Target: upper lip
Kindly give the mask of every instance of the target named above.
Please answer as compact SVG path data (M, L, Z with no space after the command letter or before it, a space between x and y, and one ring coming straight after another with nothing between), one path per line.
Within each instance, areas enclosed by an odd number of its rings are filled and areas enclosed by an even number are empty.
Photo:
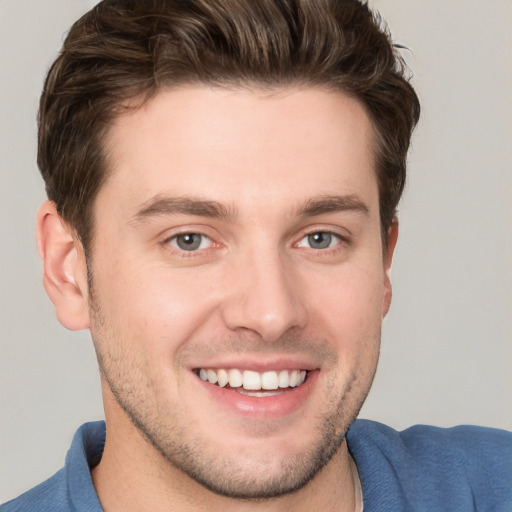
M310 360L299 358L294 358L289 356L287 357L261 358L262 357L246 358L225 358L206 361L196 364L190 368L194 370L203 368L206 369L232 369L249 370L261 373L270 371L287 370L304 370L311 371L319 368L319 364Z

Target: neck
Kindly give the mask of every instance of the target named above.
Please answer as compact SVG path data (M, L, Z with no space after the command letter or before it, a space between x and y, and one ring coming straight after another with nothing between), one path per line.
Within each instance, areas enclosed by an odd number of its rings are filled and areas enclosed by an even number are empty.
M93 482L105 512L122 511L152 512L167 511L171 504L173 509L181 512L196 511L249 512L308 511L312 510L353 512L360 510L361 499L357 495L360 488L356 467L344 442L330 461L306 486L292 494L266 500L237 500L220 496L211 492L169 463L142 436L134 427L123 429L120 425L110 424L107 417L107 433L104 453L100 463L92 471Z

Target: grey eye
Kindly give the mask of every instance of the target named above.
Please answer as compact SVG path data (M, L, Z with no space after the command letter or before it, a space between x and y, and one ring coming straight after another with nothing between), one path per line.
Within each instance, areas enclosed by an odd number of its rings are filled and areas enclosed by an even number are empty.
M328 248L332 247L336 245L340 242L340 237L334 233L329 232L325 231L318 231L305 236L303 239L301 239L298 245L300 247L306 247L319 250Z
M197 233L184 233L175 236L170 239L170 244L175 247L181 250L186 251L195 251L201 249L205 249L211 245L211 240L205 235Z
M308 240L310 247L317 249L323 249L327 248L331 245L332 237L330 233L323 232L319 232L309 235L308 236Z

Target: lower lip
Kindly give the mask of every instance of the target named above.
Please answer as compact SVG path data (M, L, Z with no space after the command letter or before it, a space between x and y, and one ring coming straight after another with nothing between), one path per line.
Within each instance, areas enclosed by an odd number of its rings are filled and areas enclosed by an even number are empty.
M289 388L281 393L262 397L255 397L245 395L233 390L219 387L201 379L194 374L194 377L198 383L210 396L213 399L222 406L240 415L258 419L268 420L281 418L289 415L299 410L304 406L312 392L313 388L318 377L318 371L310 371L305 382L301 386L294 388Z

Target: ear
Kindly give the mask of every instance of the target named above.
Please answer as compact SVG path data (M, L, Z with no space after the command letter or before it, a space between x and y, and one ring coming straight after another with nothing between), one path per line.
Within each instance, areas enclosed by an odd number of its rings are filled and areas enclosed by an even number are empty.
M397 243L399 229L398 220L395 216L387 233L387 244L383 262L384 266L384 289L382 309L382 318L384 318L388 312L391 304L392 296L392 287L390 277L390 273L394 251Z
M87 270L84 252L81 244L70 227L58 214L55 203L47 200L40 208L37 215L36 228L36 235L38 251L42 261L44 271L43 282L47 293L54 305L59 322L65 327L71 330L81 330L89 327L88 297Z

